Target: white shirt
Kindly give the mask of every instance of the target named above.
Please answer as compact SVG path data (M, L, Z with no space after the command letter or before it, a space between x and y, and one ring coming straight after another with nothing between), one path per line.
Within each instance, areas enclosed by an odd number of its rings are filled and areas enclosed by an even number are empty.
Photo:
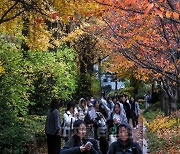
M73 125L76 119L73 115L73 114L70 113L72 112L68 111L64 113L64 130L68 130L73 129Z

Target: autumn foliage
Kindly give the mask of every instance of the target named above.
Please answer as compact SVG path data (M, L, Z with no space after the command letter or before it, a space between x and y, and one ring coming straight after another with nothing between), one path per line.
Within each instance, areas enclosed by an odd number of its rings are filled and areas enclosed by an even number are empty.
M101 9L103 14L102 19L108 26L99 28L104 28L104 33L101 35L106 35L106 39L109 41L109 45L117 52L122 53L118 56L123 56L132 61L137 65L142 68L146 69L151 70L156 73L158 78L160 73L163 77L167 78L176 83L179 84L179 45L178 41L180 24L179 15L179 2L177 1L163 0L150 2L145 0L132 0L108 1L105 0L101 1L96 1L101 5Z
M60 21L67 24L71 21L76 21L75 15L79 15L85 17L90 15L97 10L98 6L95 2L86 0L76 1L72 0L68 1L64 0L36 0L38 1L30 0L4 0L0 2L0 33L4 33L7 35L15 36L16 37L22 34L22 31L27 31L28 35L24 35L24 39L29 47L31 49L35 49L46 50L52 47L52 43L53 44L59 45L60 42L53 40L52 33L55 31L48 29L46 22L47 21L54 23L55 22Z
M153 153L157 154L160 153L169 153L167 154L175 153L179 153L179 149L180 150L178 145L180 144L180 127L179 122L180 124L180 117L179 119L180 110L178 113L178 111L174 113L169 117L163 116L164 115L159 115L152 121L146 121L144 118L145 124L149 132L152 133L156 134L158 136L156 136L158 141L155 146L155 150ZM148 142L152 142L151 140ZM155 137L154 140L156 140Z

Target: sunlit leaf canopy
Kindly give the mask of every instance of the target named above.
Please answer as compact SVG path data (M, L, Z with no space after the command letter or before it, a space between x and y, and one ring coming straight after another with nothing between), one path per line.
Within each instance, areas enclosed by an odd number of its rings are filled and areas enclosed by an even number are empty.
M124 56L138 65L144 68L154 70L175 82L179 82L179 62L180 64L179 55L179 39L180 31L179 33L180 21L179 19L180 15L180 2L177 0L154 0L150 1L146 0L72 0L5 0L0 2L0 30L1 32L15 36L22 33L23 25L25 29L27 26L30 33L24 38L28 46L32 49L46 50L53 45L48 42L50 41L57 45L60 41L52 39L52 31L49 31L45 23L46 19L52 22L59 20L67 25L71 21L76 22L79 16L86 18L93 16L99 20L101 20L103 24L95 25L94 26L90 25L92 31L97 34L97 38L100 38L107 50L112 49L120 53L119 56ZM66 41L82 35L85 31L82 31L85 26L81 26L76 29L68 36L63 38ZM26 27L22 24L26 22ZM103 38L106 41L102 41ZM27 21L28 18L28 25L26 21Z
M47 48L53 46L49 42L50 39L52 39L52 31L49 31L45 21L50 20L48 21L52 22L60 20L62 22L66 24L71 20L75 21L76 19L75 14L83 17L88 16L97 11L98 6L95 2L91 1L83 0L79 1L65 0L4 0L0 2L0 32L14 36L21 35L23 30L28 30L28 35L24 38L26 42L30 49L34 49L47 50ZM57 43L59 42L54 42Z
M103 12L102 20L108 25L106 26L97 28L97 32L100 28L102 32L103 31L102 36L108 40L107 44L110 48L119 53L119 59L125 57L130 60L135 64L141 67L141 68L145 68L154 72L158 73L174 82L179 84L179 76L178 78L180 72L179 67L179 40L180 34L179 30L180 26L179 14L180 8L180 1L172 0L149 1L143 0L128 0L124 1L122 0L118 1L96 0L101 5L101 9L104 13ZM119 60L120 63L113 63L116 64L113 68L118 68L123 65ZM115 61L117 61L117 56L115 56ZM104 32L102 29L104 27Z

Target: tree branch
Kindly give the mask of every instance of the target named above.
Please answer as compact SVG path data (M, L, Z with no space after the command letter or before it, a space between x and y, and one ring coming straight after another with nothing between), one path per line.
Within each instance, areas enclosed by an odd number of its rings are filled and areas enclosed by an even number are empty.
M1 21L0 22L1 25L3 23L14 19L20 15L25 11L25 9L19 12L15 15L10 18L5 19Z
M4 19L7 14L12 10L13 10L13 8L20 2L16 1L4 14L1 18L0 20L0 24L4 22L6 21ZM7 21L9 21L8 19Z

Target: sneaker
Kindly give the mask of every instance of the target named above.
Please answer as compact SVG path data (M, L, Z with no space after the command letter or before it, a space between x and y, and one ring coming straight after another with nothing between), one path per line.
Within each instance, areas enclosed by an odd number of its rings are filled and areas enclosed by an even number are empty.
M137 127L132 128L135 130L136 128Z
M138 130L138 125L136 127Z

